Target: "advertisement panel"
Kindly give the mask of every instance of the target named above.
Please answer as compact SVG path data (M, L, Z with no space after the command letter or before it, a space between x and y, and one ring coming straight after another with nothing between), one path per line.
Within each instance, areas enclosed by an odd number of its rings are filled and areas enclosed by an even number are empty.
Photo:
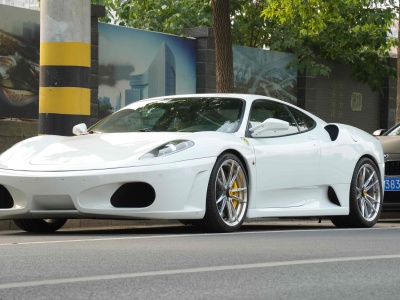
M233 46L233 56L235 92L270 96L276 98L287 101L293 104L297 104L297 71L291 68L287 68L287 64L296 58L294 54L272 51L261 49L238 46Z
M100 110L101 114L107 114L107 110L116 110L126 105L144 98L168 95L196 93L196 39L186 38L154 32L99 23L99 90Z
M15 118L38 118L38 104L39 74L40 70L39 63L40 33L40 13L36 11L4 5L0 5L0 117Z

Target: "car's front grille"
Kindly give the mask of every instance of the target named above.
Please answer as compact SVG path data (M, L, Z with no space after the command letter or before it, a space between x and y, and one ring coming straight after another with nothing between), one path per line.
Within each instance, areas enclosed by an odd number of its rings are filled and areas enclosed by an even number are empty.
M13 199L11 195L7 189L2 185L0 185L0 209L8 209L13 207L14 203Z
M384 203L398 203L400 206L400 192L390 191L386 191L384 195Z
M150 206L154 202L155 198L155 192L154 188L150 185L146 183L142 182L133 182L124 184L112 195L111 199L111 203L114 207L137 208L141 208Z
M400 211L400 192L390 191L386 191L384 194L383 210L386 211Z
M400 175L400 161L388 161L386 162L385 163L385 175Z

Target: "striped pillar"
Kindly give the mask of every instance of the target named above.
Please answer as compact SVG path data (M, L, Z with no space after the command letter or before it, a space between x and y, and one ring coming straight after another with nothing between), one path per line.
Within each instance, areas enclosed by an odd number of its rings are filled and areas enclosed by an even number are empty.
M91 19L90 10L90 0L42 0L40 15L40 79L39 102L39 134L72 135L72 127L79 123L90 124L90 69L91 65L90 24Z

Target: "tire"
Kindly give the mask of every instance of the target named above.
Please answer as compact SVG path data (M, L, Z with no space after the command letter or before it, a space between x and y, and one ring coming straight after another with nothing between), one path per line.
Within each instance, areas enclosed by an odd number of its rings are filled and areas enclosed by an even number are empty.
M368 158L361 158L356 166L353 174L350 188L349 203L350 212L348 216L332 216L331 221L335 226L345 228L345 227L356 228L370 228L376 224L380 216L382 210L383 196L381 177L379 170L374 162Z
M23 219L19 220L13 220L16 225L22 230L29 232L44 233L54 232L61 228L67 221L67 219Z
M208 185L206 201L206 210L204 218L199 221L198 225L208 232L233 232L239 229L244 221L246 216L248 199L248 177L246 171L238 157L229 153L220 156L217 160L213 168Z

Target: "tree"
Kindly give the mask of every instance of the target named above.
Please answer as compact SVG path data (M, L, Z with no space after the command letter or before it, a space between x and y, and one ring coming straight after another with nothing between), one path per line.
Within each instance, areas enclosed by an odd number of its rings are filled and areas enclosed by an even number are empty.
M267 30L271 38L269 45L272 50L289 51L297 54L297 59L290 64L302 72L308 70L313 76L322 75L329 75L330 69L320 58L351 66L351 77L367 84L375 91L382 91L383 77L396 75L395 70L387 65L386 60L389 56L389 50L395 43L395 39L386 36L396 16L395 0L338 0L334 1L314 0L269 0L268 5L262 13L265 18L276 24L276 26Z
M180 35L183 29L194 27L212 27L211 0L162 0L132 1L112 0L92 0L92 3L104 5L107 11L106 17L101 19L101 21L114 24L167 33ZM232 21L232 40L233 44L253 47L264 47L266 37L264 34L266 28L272 25L261 16L261 12L266 7L266 0L230 0L230 17Z
M233 62L233 55L231 37L231 27L229 5L229 0L211 0L213 25L215 42L216 77L216 91L220 93L230 93L234 92Z
M92 3L104 5L107 12L106 17L101 19L102 21L119 25L160 32L180 35L182 29L200 26L210 27L212 25L211 18L211 8L208 0L143 0L135 1L113 0L92 0Z
M268 19L264 19L261 15L262 11L267 7L267 1L263 0L230 0L230 12L232 23L231 21L232 44L257 48L262 48L269 43L269 38L268 29L272 28L276 25Z

